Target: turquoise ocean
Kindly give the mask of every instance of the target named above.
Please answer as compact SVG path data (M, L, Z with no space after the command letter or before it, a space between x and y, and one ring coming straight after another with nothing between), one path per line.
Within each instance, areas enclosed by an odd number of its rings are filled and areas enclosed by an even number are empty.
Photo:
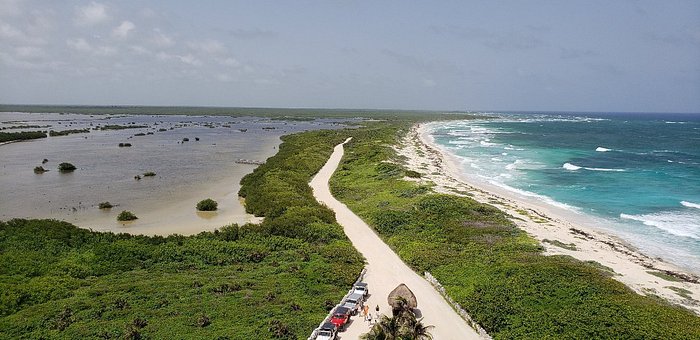
M458 166L468 178L477 179L592 218L600 229L618 236L646 254L678 265L700 274L700 114L604 113L529 113L486 113L490 119L437 123L431 124L431 133L436 143L460 160Z

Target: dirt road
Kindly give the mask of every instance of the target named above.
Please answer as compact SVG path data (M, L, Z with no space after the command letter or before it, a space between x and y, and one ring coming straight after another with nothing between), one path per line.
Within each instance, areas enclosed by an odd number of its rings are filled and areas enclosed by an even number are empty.
M330 192L328 181L339 164L344 152L343 144L339 144L335 148L333 153L328 161L310 183L317 200L335 211L337 220L355 247L367 260L367 272L364 281L368 283L370 295L368 302L372 316L376 317L375 307L379 305L381 313L391 313L387 300L388 293L401 283L405 283L416 295L418 303L418 316L423 318L425 324L434 326L431 332L435 340L454 339L479 339L478 335L452 308L433 287L433 286L407 266L374 232L369 226L342 203L335 199ZM352 318L352 322L345 331L340 333L341 339L357 339L362 334L367 332L370 328L369 324L359 315Z

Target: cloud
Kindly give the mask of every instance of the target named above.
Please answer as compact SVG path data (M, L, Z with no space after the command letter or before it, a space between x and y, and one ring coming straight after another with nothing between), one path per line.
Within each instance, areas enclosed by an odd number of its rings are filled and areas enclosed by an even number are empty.
M79 25L89 26L105 22L109 19L106 6L102 4L96 2L92 2L88 5L83 7L77 7L75 11L75 23Z
M461 27L453 25L438 26L433 25L428 28L433 34L445 35L468 41L476 41L487 47L498 51L519 50L524 50L533 49L547 45L547 43L537 37L541 31L549 30L546 26L528 26L518 30L498 31L492 31L479 28Z
M386 49L381 52L396 62L415 71L427 73L439 73L460 74L462 72L458 66L450 62L441 61L425 59L396 52L391 50Z
M587 49L567 48L562 47L560 50L560 58L565 60L572 59L578 59L588 57L594 57L599 55L598 53L592 50Z
M173 38L162 32L159 28L155 28L154 30L153 28L153 34L150 40L153 44L159 47L167 47L172 46L175 42Z
M21 0L0 0L0 16L17 16L21 14L22 12L20 4Z
M34 59L44 57L45 53L43 49L38 47L30 46L21 46L15 48L15 54L18 58L23 59Z
M267 39L276 38L278 35L278 33L273 31L268 30L264 30L256 28L251 29L240 29L226 30L227 33L236 38L249 40L256 39Z
M134 30L135 26L132 22L128 21L123 21L120 25L114 28L112 32L112 36L116 38L122 39L126 39L128 36L130 32Z
M163 61L176 60L182 63L192 66L198 67L203 65L202 61L197 58L193 55L188 53L183 55L171 54L162 51L158 53L157 52L156 56L159 60Z
M227 50L221 42L214 40L210 39L202 42L192 42L187 45L193 50L207 54L213 55L220 54Z
M224 58L219 60L219 62L221 65L233 67L237 67L241 66L241 63L239 61L234 58L228 57L229 58Z
M98 56L108 56L116 54L117 50L111 46L94 46L88 42L83 38L76 39L69 39L65 42L69 47L79 52L87 53Z

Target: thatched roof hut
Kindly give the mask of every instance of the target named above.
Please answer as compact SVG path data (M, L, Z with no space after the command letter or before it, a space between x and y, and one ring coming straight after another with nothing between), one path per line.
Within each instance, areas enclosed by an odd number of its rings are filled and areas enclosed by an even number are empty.
M402 283L393 290L388 296L388 304L395 310L398 306L397 297L403 297L407 302L409 307L413 309L417 307L417 300L414 294L406 285Z

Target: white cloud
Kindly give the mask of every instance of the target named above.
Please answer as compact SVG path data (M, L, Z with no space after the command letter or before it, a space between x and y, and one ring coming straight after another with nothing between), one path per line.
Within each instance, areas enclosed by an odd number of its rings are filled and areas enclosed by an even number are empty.
M168 47L173 45L174 44L174 40L169 36L164 33L160 30L160 29L156 28L153 31L153 35L151 39L151 42L157 46L162 47Z
M107 9L105 5L96 2L92 2L88 5L83 7L76 8L75 13L75 23L79 25L93 25L101 23L106 21L110 18L107 13Z
M229 57L228 58L220 59L219 62L222 65L233 67L237 67L241 65L241 63L237 60L233 58Z
M435 81L431 79L423 79L423 86L430 88L435 87L437 85Z
M232 82L234 79L230 75L226 74L219 74L217 75L216 76L217 80L221 81L222 82Z
M112 32L112 36L121 39L126 39L128 36L130 32L134 30L135 26L132 22L128 21L123 21L120 25L114 28Z
M190 54L186 54L188 55L179 55L175 57L183 63L188 64L194 66L198 66L202 65L202 62Z
M94 46L88 42L83 38L76 39L69 39L66 41L67 45L77 51L82 52L89 53L98 56L108 56L116 54L117 49L111 46L105 46L107 45L99 46Z
M86 40L82 38L77 38L79 39L69 39L66 41L67 45L75 50L82 52L90 52L92 51L92 47Z
M202 42L192 42L188 44L190 48L198 52L202 52L207 54L214 55L223 53L226 49L224 45L220 42L215 40L210 39Z
M15 16L20 15L22 11L21 12L20 0L0 0L0 16Z
M15 49L15 54L18 58L25 59L34 59L44 57L45 53L43 49L38 47L30 46L21 46L16 48Z
M4 40L24 40L26 37L24 33L10 24L0 22L0 37Z

